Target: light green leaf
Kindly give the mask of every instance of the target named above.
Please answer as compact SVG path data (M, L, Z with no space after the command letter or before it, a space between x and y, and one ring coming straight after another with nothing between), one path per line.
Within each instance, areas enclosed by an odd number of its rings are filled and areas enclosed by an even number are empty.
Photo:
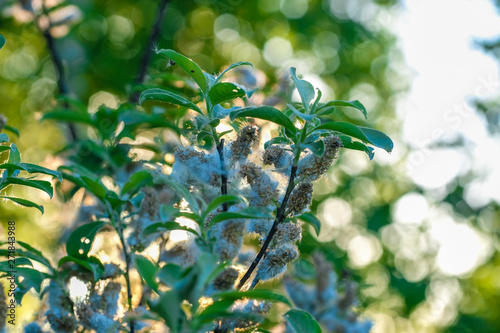
M257 299L283 303L291 307L292 305L288 298L280 294L270 290L262 289L256 289L258 290L240 291L231 291L214 294L213 297L215 299L225 299L236 300L245 298L252 299Z
M158 270L158 266L146 258L142 256L137 255L135 258L136 265L138 272L141 277L151 289L157 291L158 289L158 284L156 281L155 276Z
M181 96L166 90L155 88L149 89L143 92L142 93L139 99L139 104L142 105L145 101L152 100L169 103L182 106L188 108L197 112L203 114L200 108L195 104Z
M317 115L311 114L306 114L302 112L301 112L295 108L292 104L287 104L287 105L289 108L291 110L300 118L306 121L309 121L315 118L316 116Z
M261 106L259 107L249 107L238 110L230 114L230 119L233 120L237 118L247 117L251 117L261 119L268 120L284 127L291 135L295 135L297 130L295 126L292 121L279 110L269 106Z
M336 100L337 101L332 101L320 106L317 110L319 114L322 114L321 110L325 110L328 108L339 106L345 106L355 108L363 113L363 114L366 120L367 116L367 112L365 107L357 100L352 101L348 101Z
M126 194L130 192L130 196L132 196L143 187L149 185L151 185L153 181L153 178L151 174L148 170L142 170L135 173L130 177L128 181L123 187L121 193L122 195Z
M313 88L312 84L307 81L300 79L297 78L296 73L296 68L292 67L290 69L291 76L296 86L302 101L302 103L306 112L309 110L309 106L312 100L314 99L315 93L314 86Z
M44 209L43 206L39 205L36 204L28 200L20 198L15 197L1 196L0 195L0 199L5 199L10 200L20 205L27 207L33 207L38 209L42 214L44 213Z
M253 67L253 65L249 62L239 62L232 64L227 68L219 75L217 76L216 81L216 82L220 81L225 74L229 71L239 66L241 66L245 65Z
M198 65L188 58L172 50L168 49L160 49L157 53L173 61L187 73L191 77L192 77L205 94L207 90L207 82L204 74L201 69Z
M216 105L226 101L235 99L236 98L245 96L246 93L244 89L232 83L226 82L221 82L216 84L209 90L208 95L212 104L212 105Z
M322 333L321 327L317 321L316 321L312 315L305 311L297 309L291 309L282 316L285 317L296 333Z
M18 185L32 187L43 191L49 195L51 199L53 195L53 189L51 183L47 181L37 180L33 180L21 178L13 177L8 177L8 178L4 180L4 181L0 187L0 189L2 189L9 185Z
M171 333L178 333L179 329L178 325L181 313L181 308L180 306L181 300L177 292L174 288L161 294L159 300L155 301L148 301L150 309L164 319L165 323L169 328Z
M85 224L79 227L72 232L68 239L66 243L66 250L68 255L80 259L86 259L91 249L93 242L98 231L102 229L102 228L109 223L100 221L98 222L93 222Z
M310 213L305 213L303 214L297 217L297 218L309 224L313 227L315 231L317 236L319 236L321 227L321 222L317 217Z
M19 163L15 164L9 163L3 163L5 164L0 164L0 169L16 170L25 171L29 173L40 173L50 175L56 177L61 181L62 181L62 174L58 171L51 170L37 165L26 163Z

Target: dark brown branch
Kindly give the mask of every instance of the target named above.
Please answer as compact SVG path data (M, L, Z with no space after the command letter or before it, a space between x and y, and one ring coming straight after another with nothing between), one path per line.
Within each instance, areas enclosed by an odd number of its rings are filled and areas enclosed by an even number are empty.
M133 84L136 85L143 83L146 75L147 68L149 64L153 50L154 44L158 38L161 30L161 26L165 16L166 12L166 8L170 0L162 0L160 6L157 16L155 20L147 46L142 56L139 68L138 74ZM140 96L140 92L134 92L130 98L130 102L134 103L138 102Z
M256 257L238 284L237 289L241 289L242 287L251 276L263 257L264 257L275 233L276 233L279 224L285 220L286 216L285 212L286 208L290 195L293 190L295 186L294 182L297 170L297 166L293 165L291 171L291 173L286 193L279 208L275 219L271 229L268 234L261 248ZM253 287L257 284L255 283L251 286Z
M223 150L224 150L224 139L221 139L220 143L217 145L217 149L219 154L220 161L221 175L221 194L226 196L227 192L227 174L225 168L225 162ZM228 211L228 204L224 202L223 207L223 211L226 212Z

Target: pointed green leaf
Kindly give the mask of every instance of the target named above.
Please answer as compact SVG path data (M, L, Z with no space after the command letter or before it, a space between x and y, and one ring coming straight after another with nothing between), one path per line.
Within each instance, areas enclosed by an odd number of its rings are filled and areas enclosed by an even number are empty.
M14 197L0 196L0 199L5 199L13 201L18 204L26 207L30 207L37 208L42 214L44 213L44 209L43 206L39 205L36 204L28 200L20 198Z
M0 144L0 153L7 151L11 150L10 149L10 146L1 146Z
M292 121L279 110L269 106L262 106L258 107L249 107L238 110L230 114L230 119L233 120L237 118L247 117L251 117L261 119L268 120L284 127L290 134L295 135L296 131L297 131L295 126Z
M367 112L365 106L357 100L352 101L348 101L336 100L337 101L332 101L320 106L318 109L318 113L322 110L326 110L327 108L339 106L344 106L351 107L355 108L363 113L363 114L366 120L367 116Z
M41 120L43 121L49 119L66 122L83 123L89 125L94 125L91 116L87 113L83 113L66 110L57 110L44 114Z
M173 61L180 67L190 76L192 77L205 94L207 90L207 81L201 69L198 65L188 58L172 50L168 49L160 49L157 53Z
M359 127L360 129L365 135L368 139L369 142L376 146L385 150L390 153L393 149L394 145L390 137L385 134L384 133L374 129L362 127Z
M309 224L313 227L315 231L317 236L319 236L321 227L321 222L317 217L310 213L305 213L303 214L297 217L297 218Z
M18 185L32 187L43 191L49 195L51 199L53 195L53 190L52 185L49 181L35 180L28 179L13 177L9 177L1 184L0 188L4 188L8 185Z
M9 131L13 133L18 137L19 137L19 133L18 129L13 127L9 125L6 125L5 124L4 129Z
M373 159L374 155L374 149L371 147L369 147L364 144L360 142L354 141L352 141L351 137L350 137L342 135L339 136L342 142L344 148L354 150L363 151L367 154L371 161Z
M236 98L245 96L246 93L244 89L232 83L226 82L221 82L216 84L209 90L208 94L212 105L216 105L226 101L235 99Z
M315 118L317 116L313 114L311 114L309 115L299 111L291 104L287 104L287 105L289 108L291 110L300 118L306 121L309 121Z
M199 205L198 205L197 201L193 195L187 188L180 184L174 181L167 179L162 179L160 182L165 183L171 187L182 197L188 202L191 207L192 211L196 214L199 215L200 211Z
M135 258L136 267L138 272L141 277L152 290L158 290L158 284L156 281L155 276L158 270L158 266L143 256L137 255Z
M66 256L61 258L58 263L58 267L61 267L65 263L69 262L73 262L93 273L94 281L98 281L104 273L104 266L100 260L96 257L92 256L84 259L77 258L70 256Z
M66 243L66 250L68 255L77 258L82 259L86 259L90 251L96 235L104 226L109 223L100 221L98 222L93 222L85 224L79 227L72 232L68 239Z
M274 144L289 144L290 142L290 140L284 137L277 136L279 137L275 137L268 141L264 143L264 149L266 149L270 146Z
M25 171L29 173L38 173L50 175L56 177L61 181L62 181L62 174L58 171L51 170L34 164L24 163L19 163L15 164L9 163L3 163L5 164L0 164L0 169L16 170Z
M253 67L253 65L249 62L239 62L232 64L227 68L219 75L217 76L216 81L216 82L220 81L225 74L229 71L239 66L241 66L245 65Z
M83 181L83 186L91 193L101 200L104 200L106 196L106 188L102 185L96 181L93 180L87 177L83 177L79 178Z
M153 178L151 174L148 170L142 170L140 171L135 173L130 177L128 181L123 187L121 193L122 195L126 194L130 192L130 196L132 196L143 187L146 186L151 185L153 181Z
M39 262L50 268L52 267L49 260L42 254L42 252L36 249L29 244L21 241L17 241L17 243L23 247L33 255L31 258L30 256L30 258Z
M199 237L200 236L197 231L191 228L184 226L180 225L178 222L160 222L147 226L143 232L142 236L145 237L150 235L159 231L162 231L159 229L164 229L172 231L173 230L181 230L189 232Z
M287 320L289 324L293 327L295 333L322 333L321 327L317 321L316 321L312 315L305 311L297 309L292 309L283 315Z
M313 88L312 84L307 81L300 79L297 78L296 73L296 68L292 67L290 69L291 76L296 86L302 101L302 103L306 112L309 110L309 106L312 100L314 99L315 93L314 86Z
M291 307L292 305L288 298L280 294L270 290L262 289L256 289L258 290L240 291L233 291L218 293L212 296L215 299L227 299L236 300L246 298L250 299L254 299L265 300L273 302L280 302L285 304Z
M221 195L210 202L207 207L203 215L202 216L202 220L204 220L208 214L209 214L220 206L225 203L235 203L240 202L243 200L242 199L233 195Z
M11 146L11 150L9 156L8 163L15 164L20 163L21 161L20 153L19 150L16 145L12 143Z
M203 114L200 108L195 104L181 96L166 90L155 88L149 89L143 92L142 93L139 99L139 105L142 105L145 101L152 100L169 103L185 107L195 111L201 114Z

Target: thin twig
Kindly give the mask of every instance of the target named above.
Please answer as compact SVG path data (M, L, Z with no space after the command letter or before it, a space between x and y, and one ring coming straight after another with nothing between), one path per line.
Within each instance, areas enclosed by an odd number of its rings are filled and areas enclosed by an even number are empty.
M122 230L120 225L119 224L116 228L116 229L119 235L122 246L125 259L126 269L124 275L126 281L127 291L127 296L128 308L131 313L133 311L132 298L131 286L130 279L130 262L131 258L129 253L128 252L125 241L123 235L123 230ZM129 323L130 323L130 333L134 333L135 331L135 323L134 319L131 319Z
M237 289L241 289L242 287L251 276L253 272L256 268L261 260L265 255L274 235L278 229L278 225L285 220L286 216L285 212L289 197L295 186L294 182L297 170L297 165L293 165L292 167L288 185L286 193L279 208L275 219L271 229L268 234L263 245L262 246L256 257L238 284ZM256 285L252 284L252 288Z
M150 61L153 50L154 45L160 33L162 23L164 19L166 11L166 8L170 0L162 0L158 13L155 20L147 46L142 56L138 73L133 85L137 85L143 83L146 75L146 71ZM130 98L130 102L137 103L139 99L140 93L135 91Z

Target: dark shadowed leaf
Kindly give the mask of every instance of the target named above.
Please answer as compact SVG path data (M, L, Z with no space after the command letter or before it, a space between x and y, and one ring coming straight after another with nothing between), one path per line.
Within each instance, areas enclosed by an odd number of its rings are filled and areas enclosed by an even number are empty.
M0 196L0 199L3 199L10 200L20 205L27 207L33 207L38 209L42 214L44 213L44 209L43 206L36 204L33 202L25 199L14 197Z
M100 221L101 222L94 222L82 225L73 231L69 237L66 243L66 250L68 255L77 258L82 259L86 259L91 249L93 242L98 231L102 229L108 223Z
M279 110L269 106L262 106L258 107L250 107L244 108L234 112L230 116L231 120L244 117L251 117L261 119L268 120L284 127L287 131L293 135L296 133L296 128L292 121Z
M368 139L369 142L376 146L385 150L390 153L393 149L394 145L391 139L385 134L384 133L374 129L362 127L359 127L360 129L365 135Z
M204 74L199 66L191 60L184 56L172 50L168 49L164 49L157 51L157 53L171 60L175 61L176 65L180 67L191 77L192 77L204 93L206 93L207 87L207 82Z
M9 177L4 180L4 182L0 185L0 189L2 189L9 185L17 185L26 186L38 189L43 191L49 195L51 199L53 195L53 189L51 183L47 181L37 180L26 179L14 177Z
M309 224L313 227L315 231L317 236L319 236L321 227L321 222L317 217L310 213L305 213L297 217L299 219Z
M226 101L228 101L236 98L245 96L246 92L243 88L232 83L226 82L221 82L216 84L212 87L208 93L212 105L216 105Z
M371 147L369 147L364 144L360 142L354 141L352 141L351 137L342 135L339 135L340 138L344 147L344 148L349 149L361 151L363 151L367 154L371 161L373 159L374 155L374 149Z
M320 113L325 110L332 107L341 106L345 106L355 108L363 113L363 114L366 120L367 116L367 112L365 107L357 100L352 101L348 101L336 100L337 101L332 101L320 106L317 111Z
M161 229L172 230L181 230L189 232L199 237L199 235L197 231L191 228L184 226L183 226L176 222L160 222L147 226L144 231L142 235L145 237L154 233L157 232L161 231Z
M155 276L158 270L157 265L152 262L148 259L142 256L137 255L135 258L136 265L138 272L141 277L151 289L156 291L158 288L158 284L156 281Z
M83 113L66 110L57 110L55 111L49 112L44 115L41 120L46 120L50 119L59 121L77 123L83 123L89 125L94 125L91 116L87 113Z
M142 170L140 171L135 173L130 177L128 181L123 187L121 193L123 195L129 193L131 197L133 195L143 187L146 186L151 185L153 181L153 178L151 174L148 170Z

